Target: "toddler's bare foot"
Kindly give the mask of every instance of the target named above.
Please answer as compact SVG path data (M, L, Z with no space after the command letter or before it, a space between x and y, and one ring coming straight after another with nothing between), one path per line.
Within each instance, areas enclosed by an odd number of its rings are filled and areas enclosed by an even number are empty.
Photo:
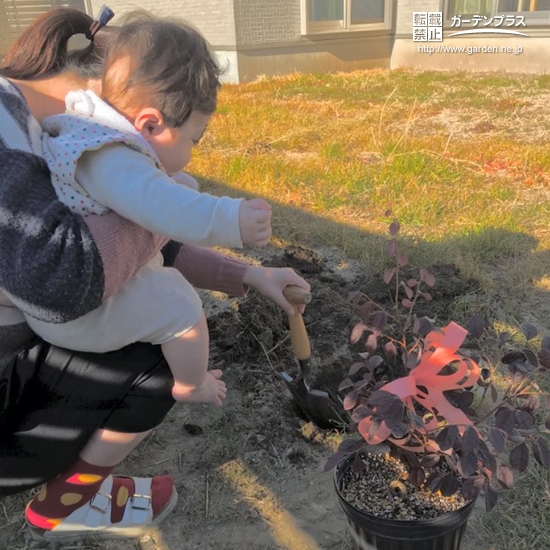
M210 403L218 406L222 406L222 401L226 396L227 390L225 382L221 380L222 370L215 369L207 372L205 377L201 385L193 389L186 385L179 382L175 381L172 391L172 395L175 400L180 402L201 403Z

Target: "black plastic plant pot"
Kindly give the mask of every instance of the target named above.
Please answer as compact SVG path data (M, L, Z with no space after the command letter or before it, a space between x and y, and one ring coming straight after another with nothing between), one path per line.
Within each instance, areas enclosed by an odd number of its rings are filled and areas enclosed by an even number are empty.
M342 475L351 465L353 457L349 457L338 465L334 475L334 481L339 503L347 518L353 550L459 550L468 519L473 510L475 503L475 499L460 509L434 519L409 521L380 518L359 510L345 501L340 491Z

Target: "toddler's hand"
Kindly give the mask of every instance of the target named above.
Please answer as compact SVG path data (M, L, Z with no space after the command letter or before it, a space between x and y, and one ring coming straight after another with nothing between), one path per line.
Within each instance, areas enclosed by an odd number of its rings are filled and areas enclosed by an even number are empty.
M222 400L226 398L227 390L225 382L220 379L222 375L222 370L215 369L207 372L203 381L200 385L190 392L189 387L175 381L172 390L172 395L175 400L181 402L204 403L210 403L218 406L222 406Z
M264 246L268 243L272 233L271 224L271 218L272 214L271 207L265 200L261 199L244 200L241 204L239 212L239 223L242 243L253 246Z

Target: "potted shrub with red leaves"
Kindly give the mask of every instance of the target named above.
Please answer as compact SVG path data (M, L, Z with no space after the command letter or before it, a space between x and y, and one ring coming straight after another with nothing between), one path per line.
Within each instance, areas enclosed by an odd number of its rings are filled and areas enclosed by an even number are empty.
M336 467L334 481L340 504L348 519L354 549L367 550L459 550L467 520L479 494L483 495L487 511L496 505L499 487L511 488L515 473L523 471L532 458L544 468L550 468L550 448L544 436L550 426L550 416L540 416L548 406L533 378L536 369L550 368L550 339L544 338L537 352L528 347L509 349L509 333L488 339L482 317L475 315L465 328L451 321L440 329L429 318L416 316L415 309L422 300L429 302L435 279L427 269L420 269L415 277L402 277L402 271L409 261L397 247L398 222L390 224L389 253L395 264L384 272L383 279L394 291L391 306L382 306L359 292L351 298L360 317L351 334L351 343L364 342L364 349L339 388L344 395L343 406L350 415L349 433L357 433L359 437L344 440L328 461L325 469ZM533 325L525 324L520 327L528 343L538 332ZM497 373L502 381L504 370L508 376L505 383L494 382Z

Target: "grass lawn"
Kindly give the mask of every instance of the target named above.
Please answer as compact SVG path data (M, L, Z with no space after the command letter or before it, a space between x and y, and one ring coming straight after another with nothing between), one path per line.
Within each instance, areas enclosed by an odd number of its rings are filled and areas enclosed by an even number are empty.
M393 71L374 70L332 75L295 75L222 88L217 111L189 169L203 179L203 188L230 194L266 197L275 207L274 231L281 244L297 242L303 245L337 246L349 256L363 261L367 269L379 269L386 256L382 244L390 216L400 221L412 263L456 262L464 274L481 280L482 291L457 303L457 315L479 311L500 322L515 324L526 319L550 330L550 301L547 297L550 235L548 228L550 209L550 113L550 76Z
M453 316L460 323L474 313L481 313L496 327L514 330L523 320L535 323L543 336L550 333L550 100L550 76L452 72L423 72L374 70L340 74L298 74L222 88L217 112L188 169L202 180L202 188L217 194L262 196L274 205L274 239L279 245L296 244L315 247L336 247L364 263L366 270L379 271L386 259L384 245L388 222L395 218L401 223L405 249L412 264L455 263L466 277L474 277L480 282L478 290L455 300ZM548 476L537 469L523 474L523 478L492 513L478 517L475 527L476 547L482 550L550 549ZM550 388L543 378L542 387Z

